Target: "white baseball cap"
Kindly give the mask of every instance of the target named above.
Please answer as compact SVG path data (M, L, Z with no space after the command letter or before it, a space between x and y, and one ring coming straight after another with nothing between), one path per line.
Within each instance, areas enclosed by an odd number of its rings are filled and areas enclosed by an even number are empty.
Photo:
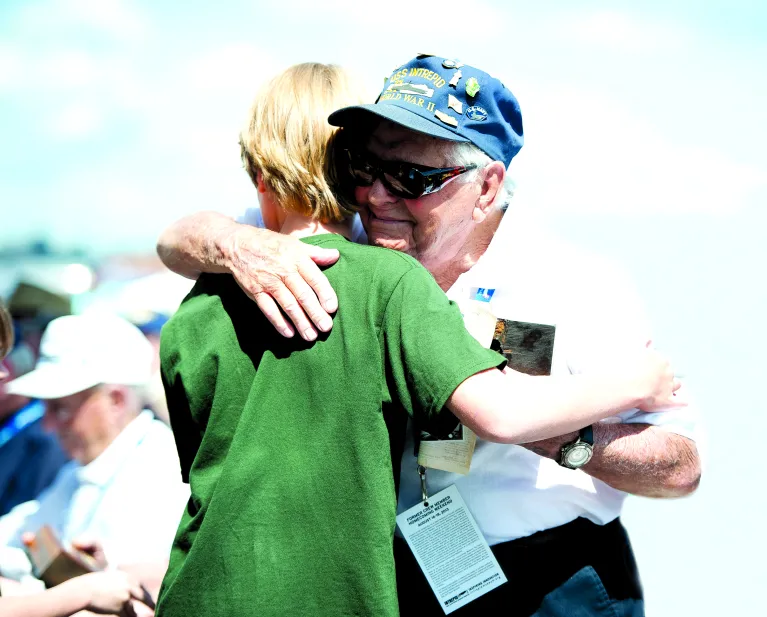
M54 399L71 395L100 384L117 384L139 386L146 384L150 380L155 350L138 328L122 318L108 314L93 313L61 317L51 322L43 334L40 350L40 358L34 370L6 384L6 392L39 399Z

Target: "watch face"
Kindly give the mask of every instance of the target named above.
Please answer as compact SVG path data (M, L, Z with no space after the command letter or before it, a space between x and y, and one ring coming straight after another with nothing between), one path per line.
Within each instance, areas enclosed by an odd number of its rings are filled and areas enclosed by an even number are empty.
M565 458L565 463L572 468L578 468L588 463L592 455L592 448L587 444L574 444L567 452Z

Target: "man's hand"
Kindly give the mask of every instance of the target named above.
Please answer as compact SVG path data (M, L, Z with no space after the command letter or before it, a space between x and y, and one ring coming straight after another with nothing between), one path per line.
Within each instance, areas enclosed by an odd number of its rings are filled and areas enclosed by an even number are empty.
M309 245L294 238L243 225L239 225L224 248L228 269L240 286L256 303L273 326L285 337L292 337L295 333L293 325L306 341L316 340L319 331L326 332L332 328L331 314L339 308L336 294L318 265L332 265L339 257L338 251ZM286 320L280 309L289 317L292 325Z
M141 601L145 595L139 584L125 573L120 571L110 571L88 574L72 579L72 583L84 587L90 598L87 610L99 614L136 615L131 600Z
M667 358L652 348L652 341L647 341L645 349L635 355L630 354L623 358L613 358L611 371L615 371L629 376L634 375L641 394L641 400L637 406L640 410L648 412L687 406L687 402L676 396L681 386L681 382L676 378L673 370Z
M73 548L90 556L95 561L99 568L103 570L108 567L106 556L102 545L94 539L86 537L79 537L72 542Z
M315 340L319 331L329 331L332 327L331 313L336 312L338 302L335 292L318 266L329 266L339 259L339 251L308 245L294 238L263 229L237 223L230 218L214 212L200 212L181 219L167 228L161 235L157 244L157 254L170 270L188 278L196 279L200 273L231 273L241 287L258 305L267 318L283 336L292 337L296 328L304 340ZM287 321L280 309L289 317Z

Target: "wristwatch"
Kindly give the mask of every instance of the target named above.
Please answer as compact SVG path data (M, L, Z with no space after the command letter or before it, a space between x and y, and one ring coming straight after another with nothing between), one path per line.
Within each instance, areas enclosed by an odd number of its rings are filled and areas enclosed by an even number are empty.
M579 431L579 436L575 441L563 446L560 451L559 465L569 469L579 469L588 463L592 457L593 453L593 433L592 426L590 425Z

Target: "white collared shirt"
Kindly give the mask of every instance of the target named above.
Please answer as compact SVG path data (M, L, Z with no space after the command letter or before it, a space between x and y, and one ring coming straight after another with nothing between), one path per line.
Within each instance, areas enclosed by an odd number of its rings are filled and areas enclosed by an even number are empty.
M0 573L9 578L19 579L30 573L30 564L22 548L21 535L28 531L34 532L47 523L54 529L64 544L81 537L98 540L103 545L108 562L115 565L166 560L180 519L189 496L189 487L182 483L179 464L172 433L166 425L154 418L151 412L143 411L118 436L97 459L85 466L73 461L63 467L52 485L35 500L21 504L0 519Z
M621 272L601 259L581 253L519 220L509 213L505 217L489 248L475 266L461 277L447 293L455 301L466 300L474 287L496 289L489 306L497 318L556 326L551 374L585 373L609 362L617 354L642 347L650 337L649 328L632 285ZM490 545L508 541L567 523L581 516L603 525L619 516L626 493L617 490L581 471L569 470L520 446L496 444L478 440L470 472L467 476L435 470L428 470L428 493L433 494L455 483ZM653 424L692 439L697 438L696 413L692 406L684 410L649 414L634 410L608 420L614 422ZM411 508L420 498L420 480L417 474L411 430L402 463L398 512Z

